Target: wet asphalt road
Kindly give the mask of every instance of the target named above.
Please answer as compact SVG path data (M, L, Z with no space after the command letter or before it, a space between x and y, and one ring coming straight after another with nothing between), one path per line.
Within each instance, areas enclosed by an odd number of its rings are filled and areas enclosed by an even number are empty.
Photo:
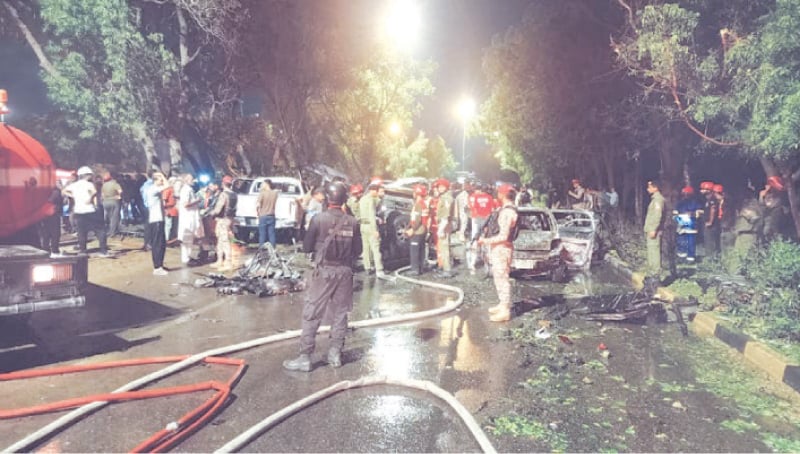
M225 411L179 446L178 451L204 452L214 450L263 418L298 399L341 380L375 374L429 380L449 391L487 428L500 413L519 411L520 386L548 360L507 341L513 329L533 322L552 308L521 307L524 313L507 325L491 324L484 309L495 302L492 281L463 275L449 283L465 287L465 306L450 315L411 324L353 331L347 341L343 368L329 369L321 359L328 346L326 336L318 336L317 368L310 374L286 372L280 362L296 353L296 340L246 350L230 356L246 360L248 367ZM4 327L0 336L0 368L5 371L52 365L188 354L298 328L303 293L261 299L250 296L217 296L213 289L194 289L191 284L206 268L176 269L166 277L151 277L149 254L130 250L115 260L91 259L90 268L93 283L85 309L34 314L25 327ZM681 397L681 407L699 411L679 411L657 391L631 391L637 384L659 379L693 383L680 350L686 342L672 325L639 326L575 321L562 329L574 338L569 354L580 354L585 362L597 357L596 344L603 341L615 355L605 361L609 377L619 377L631 386L617 389L620 398L589 404L589 400L606 393L587 385L571 394L586 392L583 419L588 408L626 409L617 424L634 427L637 435L617 445L603 438L607 427L572 423L553 413L551 427L563 426L568 450L597 451L613 445L620 451L725 451L766 450L764 444L748 435L720 433L715 421L723 417L729 404L704 394ZM422 392L381 386L338 394L288 419L247 446L247 452L472 452L480 450L454 412L439 400ZM102 452L127 450L208 398L209 392L110 405L37 446L55 451ZM146 366L1 383L2 408L13 408L114 389L163 366ZM352 320L426 310L443 304L450 293L360 277ZM623 279L602 266L589 277L577 274L569 283L556 285L540 279L518 283L516 298L542 298L549 304L567 304L593 294L614 294L627 289ZM54 420L58 413L0 421L0 449ZM230 377L231 367L202 364L163 380L151 387L162 387ZM541 438L489 435L499 451L549 451L554 445L541 444ZM564 349L553 337L536 350ZM166 264L178 263L177 249L169 249ZM135 247L135 239L121 247ZM574 412L561 402L567 413Z

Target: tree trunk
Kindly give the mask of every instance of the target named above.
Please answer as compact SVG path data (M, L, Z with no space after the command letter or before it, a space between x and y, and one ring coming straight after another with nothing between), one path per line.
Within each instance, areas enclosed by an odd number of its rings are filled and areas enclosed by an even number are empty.
M245 152L244 146L240 143L236 147L236 152L240 159L246 175L248 176L252 175L252 165L250 161Z
M15 7L7 0L3 0L3 4L10 14L36 56L41 67L49 74L54 77L61 76L55 68L44 53L41 45L29 28L20 17Z
M146 171L154 166L159 167L160 163L156 153L154 141L151 135L146 129L144 124L137 124L133 126L133 133L136 139L142 147L144 152L146 162L145 167Z
M642 176L641 161L638 156L635 160L634 198L634 207L636 223L637 226L642 226L644 221L643 210L643 191L642 187L643 185Z
M182 168L182 147L181 142L177 139L173 137L168 139L169 149L169 156L170 160L169 165L169 174L174 175L181 172Z

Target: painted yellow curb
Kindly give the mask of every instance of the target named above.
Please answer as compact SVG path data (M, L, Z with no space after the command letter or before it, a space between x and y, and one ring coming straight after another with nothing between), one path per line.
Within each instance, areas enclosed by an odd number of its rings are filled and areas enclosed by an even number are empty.
M748 342L743 353L746 359L767 373L774 378L780 381L784 380L784 373L788 364L787 360L777 353L757 342Z
M644 273L638 272L633 272L631 276L631 281L634 288L636 291L643 289L644 285L644 281L645 277Z
M705 313L701 312L696 314L690 326L693 331L698 335L703 336L714 336L718 322L715 318L710 316Z

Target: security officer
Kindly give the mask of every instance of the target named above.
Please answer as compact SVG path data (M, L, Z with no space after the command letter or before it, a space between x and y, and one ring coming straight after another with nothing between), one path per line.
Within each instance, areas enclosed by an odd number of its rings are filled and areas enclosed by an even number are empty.
M450 243L450 237L452 230L452 219L454 215L454 199L451 192L449 191L450 183L447 179L441 178L436 181L435 186L438 188L439 196L436 209L437 231L438 242L437 243L437 258L440 270L439 276L446 278L453 277L454 275L451 270Z
M382 185L382 180L375 178L369 184L368 189L368 193L361 198L359 202L358 218L361 230L362 246L362 263L364 268L367 273L372 273L372 262L374 259L376 275L380 277L383 276L383 266L380 248L380 234L377 223L376 212L377 206L379 202L379 190Z
M415 201L411 213L409 226L405 233L409 238L411 275L420 275L424 272L426 238L428 226L428 215L429 211L427 201L427 188L423 185L419 184L414 186Z
M664 206L665 200L660 191L659 183L655 181L648 181L647 186L647 191L651 196L651 200L648 206L647 213L644 225L644 231L646 239L647 265L647 276L657 280L660 279L661 265L661 240Z
M235 216L237 205L237 195L232 189L232 183L233 179L230 175L226 175L221 179L223 190L216 199L215 204L210 213L216 220L215 227L215 235L217 239L216 250L217 261L211 267L216 268L221 272L232 271L236 266L233 260L231 237L232 235L232 224Z
M487 245L490 249L489 255L493 277L498 296L499 303L488 310L490 314L490 321L497 322L505 322L511 319L511 283L509 277L513 251L513 232L517 222L518 214L514 203L516 192L511 184L501 184L497 190L497 195L501 205L498 213L487 226L487 237L478 238L478 245Z
M296 358L284 361L283 365L287 370L309 372L312 365L311 357L315 348L315 337L326 309L331 318L330 344L328 355L328 364L336 368L342 365L341 354L347 328L347 314L353 308L353 265L361 250L361 242L359 225L355 218L345 213L343 208L348 196L347 186L340 182L333 182L327 186L326 191L329 208L313 218L303 241L303 252L313 252L314 268L311 273L302 315L302 332L300 340L300 355Z

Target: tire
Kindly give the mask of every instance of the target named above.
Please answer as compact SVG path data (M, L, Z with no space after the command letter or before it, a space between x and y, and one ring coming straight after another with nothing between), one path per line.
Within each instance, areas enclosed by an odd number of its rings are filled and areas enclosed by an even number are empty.
M244 243L249 243L252 235L251 229L244 229L236 226L233 230L235 239Z
M410 221L410 216L404 213L394 212L389 215L386 222L385 229L384 241L386 241L386 249L388 257L384 260L399 261L407 262L409 259L409 240L405 236L404 232L407 228Z
M558 283L562 283L566 281L567 273L567 268L565 264L560 264L557 268L553 269L550 276L552 282Z

